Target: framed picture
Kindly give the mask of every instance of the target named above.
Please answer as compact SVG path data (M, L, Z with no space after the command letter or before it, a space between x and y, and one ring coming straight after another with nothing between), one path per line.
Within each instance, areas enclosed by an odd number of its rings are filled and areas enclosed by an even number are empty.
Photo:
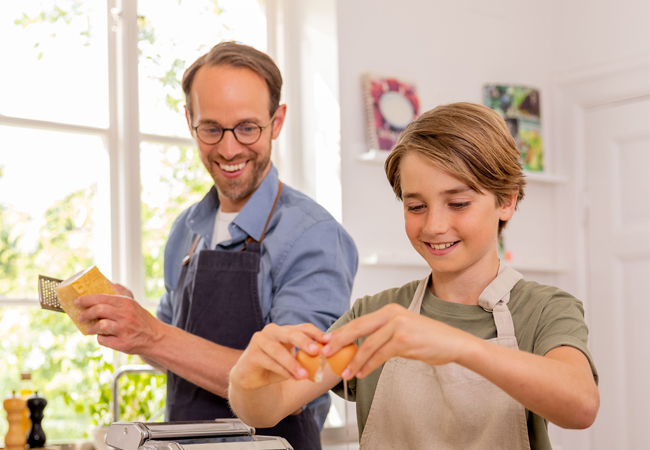
M367 73L362 76L362 86L366 118L366 129L367 141L369 149L391 150L395 145L400 134L412 120L418 117L420 107L414 83L391 77L385 77Z
M541 123L539 90L526 86L499 84L485 84L483 92L484 104L499 113L504 119L520 151L524 169L529 171L544 172L544 158Z

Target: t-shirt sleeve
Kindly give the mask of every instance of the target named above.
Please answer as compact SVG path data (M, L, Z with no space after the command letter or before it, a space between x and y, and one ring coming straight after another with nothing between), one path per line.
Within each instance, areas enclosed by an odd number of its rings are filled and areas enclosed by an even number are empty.
M598 383L598 374L587 345L588 329L584 319L584 311L582 302L566 293L555 295L546 305L540 317L536 332L533 353L543 356L555 348L562 346L569 346L577 349L583 353L589 361L595 381Z

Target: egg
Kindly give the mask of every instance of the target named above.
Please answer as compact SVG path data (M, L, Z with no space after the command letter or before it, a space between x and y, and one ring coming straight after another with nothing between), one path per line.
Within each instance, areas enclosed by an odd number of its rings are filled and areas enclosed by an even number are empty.
M296 357L297 361L308 371L308 379L312 381L318 382L322 381L323 371L325 364L329 364L330 368L336 375L340 376L357 352L358 347L353 343L342 348L338 352L326 359L320 354L313 356L301 350L297 352ZM316 342L320 350L324 345Z
M312 381L320 381L319 378L322 379L322 367L324 364L324 357L320 353L314 356L307 353L302 350L299 350L296 355L296 358L300 365L307 370L308 374L308 379ZM316 343L319 347L319 351L324 345L317 342Z
M356 355L358 348L353 342L341 349L336 353L328 358L327 357L327 361L331 369L336 375L341 376L343 372L355 355Z

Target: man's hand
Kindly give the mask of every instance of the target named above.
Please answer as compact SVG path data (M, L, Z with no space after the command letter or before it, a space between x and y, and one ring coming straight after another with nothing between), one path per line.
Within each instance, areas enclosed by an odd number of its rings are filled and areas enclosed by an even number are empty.
M134 300L134 296L132 292L127 288L120 284L114 283L113 283L109 281L109 282L112 286L116 294L119 295L128 297Z
M99 321L89 328L90 333L99 335L97 339L99 344L125 353L145 355L149 354L149 349L159 341L161 334L161 330L165 325L138 304L133 298L133 294L123 286L114 284L114 288L119 295L95 294L82 296L75 300L75 305L86 309L78 318L83 322L89 322L97 318Z
M312 324L304 324L293 326L280 326L273 324L269 324L261 331L254 334L248 346L230 373L231 383L237 383L242 389L253 390L289 379L298 380L306 379L308 375L307 371L298 363L295 357L295 348L297 347L314 356L319 353L319 348L313 341L321 339L324 333Z
M346 345L361 337L367 337L342 375L346 380L354 377L363 378L389 359L397 356L409 359L419 360L432 365L441 365L457 361L469 342L478 340L474 336L430 318L414 313L397 304L389 304L376 311L353 320L332 333L324 336L323 340L329 343L321 351L326 356L330 356Z

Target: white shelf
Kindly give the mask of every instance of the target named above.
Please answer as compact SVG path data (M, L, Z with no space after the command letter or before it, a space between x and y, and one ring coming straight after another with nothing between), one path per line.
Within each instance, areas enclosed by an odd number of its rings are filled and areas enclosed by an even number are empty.
M542 172L536 172L524 171L525 178L528 182L544 184L562 184L568 181L565 177ZM390 152L387 150L371 149L366 152L358 155L357 160L366 163L382 165L384 164Z
M387 267L414 268L428 268L428 264L421 258L416 255L384 254L382 255L374 253L360 259L360 265L364 266Z
M370 149L366 152L358 155L357 159L360 161L370 163L379 164L383 165L385 162L390 152L389 150Z
M409 255L391 254L380 255L375 253L360 259L360 265L367 267L384 267L405 268L428 269L427 263L421 258ZM568 268L549 263L526 263L506 262L507 265L522 273L544 273L555 274L567 272Z
M546 173L524 171L526 181L534 183L557 184L562 184L568 181L565 177Z

